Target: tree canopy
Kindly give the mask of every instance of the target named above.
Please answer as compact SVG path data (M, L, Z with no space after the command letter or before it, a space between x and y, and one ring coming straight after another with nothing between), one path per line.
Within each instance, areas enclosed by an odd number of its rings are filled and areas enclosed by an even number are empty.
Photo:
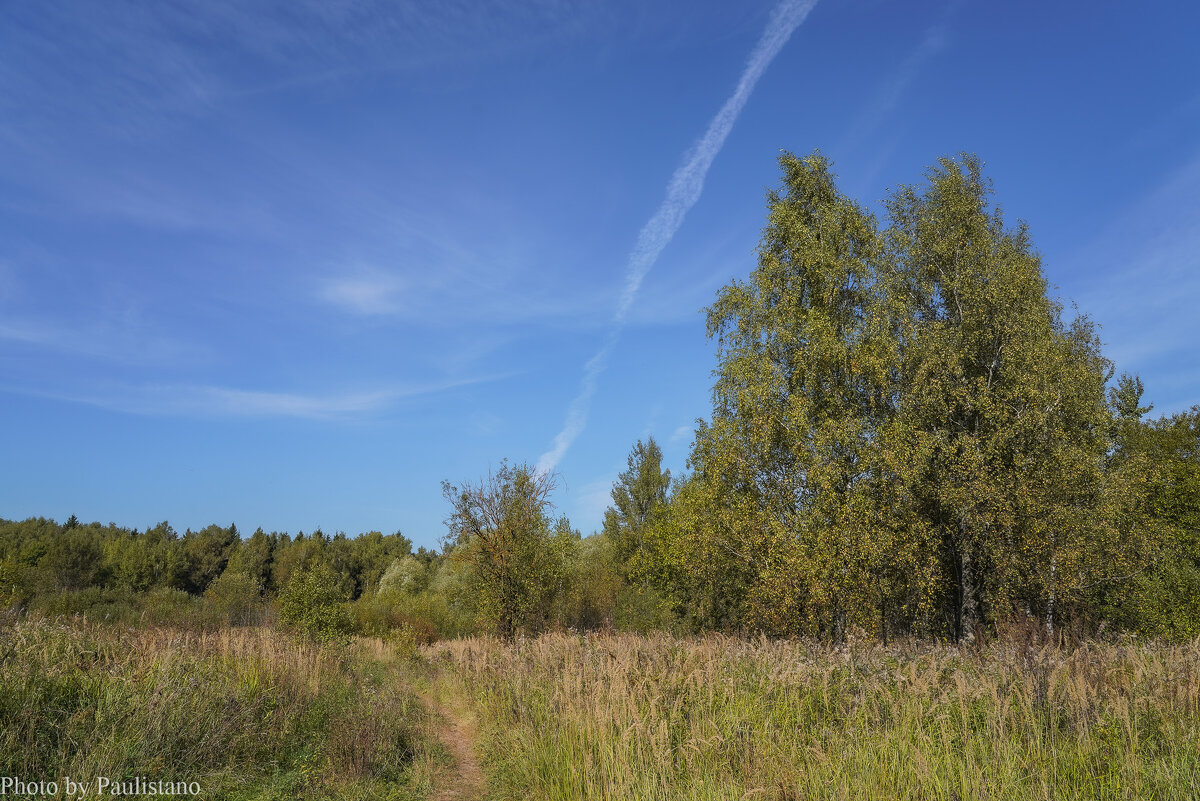
M694 474L676 495L657 539L671 569L663 574L685 605L722 610L710 623L841 637L848 624L883 635L892 629L970 640L980 626L1021 614L1053 624L1079 611L1090 589L1140 570L1156 548L1135 512L1144 481L1130 463L1110 465L1114 411L1104 391L1113 370L1086 315L1064 321L1061 304L1051 298L1026 226L1007 227L977 158L942 159L927 172L925 184L898 188L886 202L887 227L839 191L827 158L781 156L782 187L767 194L768 215L754 272L722 289L708 312L708 332L719 344L712 421L700 427L690 460Z

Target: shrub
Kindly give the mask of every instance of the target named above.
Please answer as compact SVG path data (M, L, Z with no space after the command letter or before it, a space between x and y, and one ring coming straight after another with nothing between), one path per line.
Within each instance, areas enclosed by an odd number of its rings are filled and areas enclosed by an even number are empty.
M259 609L260 589L257 581L246 574L226 571L208 587L204 596L214 618L226 625L245 625L251 623L255 612Z
M337 574L325 564L319 564L292 576L280 597L279 611L280 619L318 641L331 641L342 637L353 630L353 620L344 594L339 588Z
M83 589L62 591L58 593L35 596L30 603L32 609L47 615L83 615L93 620L117 623L130 623L137 619L136 598L129 591L121 589L106 589L99 587L88 587Z
M168 587L159 587L141 595L140 599L142 620L146 623L154 625L173 625L188 628L204 628L202 601L182 590Z

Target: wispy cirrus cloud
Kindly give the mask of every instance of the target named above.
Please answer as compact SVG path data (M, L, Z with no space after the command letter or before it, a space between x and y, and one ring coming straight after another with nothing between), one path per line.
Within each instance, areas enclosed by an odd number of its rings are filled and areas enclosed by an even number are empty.
M393 318L398 321L461 329L467 326L481 335L486 328L488 338L496 338L498 330L544 322L560 329L588 329L605 325L604 294L586 284L574 286L565 283L562 276L556 277L531 269L531 263L500 260L489 266L478 253L464 252L461 247L443 251L436 243L428 242L417 248L397 247L397 256L379 261L404 262L408 267L378 267L367 264L337 268L313 279L312 299L354 317Z
M1099 322L1107 353L1119 371L1143 372L1152 371L1168 379L1147 387L1147 398L1156 403L1156 412L1175 412L1200 403L1194 389L1200 379L1200 353L1194 345L1200 338L1200 319L1193 310L1200 305L1200 210L1194 200L1200 193L1200 154L1193 154L1190 160L1176 167L1153 191L1131 204L1114 220L1103 226L1103 233L1077 253L1064 259L1066 267L1077 276L1072 293L1081 310Z
M38 133L65 136L64 120L87 121L93 132L137 140L170 120L207 115L228 101L252 95L350 79L365 72L409 72L495 61L553 42L592 36L621 27L624 10L600 3L565 3L550 0L505 4L435 0L327 2L323 0L211 0L202 4L116 0L103 4L50 0L45 3L0 5L0 47L9 57L0 61L0 112L21 112L0 115L0 130L35 140Z
M773 11L765 29L750 56L734 91L710 122L699 142L686 154L683 162L675 171L668 185L665 199L656 212L641 230L629 259L623 289L614 315L611 329L602 346L585 364L579 392L569 406L565 422L549 449L539 458L538 469L543 472L553 470L585 427L593 396L645 277L678 230L688 212L700 198L708 170L727 138L762 74L815 5L817 0L784 0Z
M353 314L368 316L395 314L403 309L401 294L406 284L396 275L371 269L362 269L346 275L327 280L318 288L318 298Z
M679 426L673 431L668 440L669 444L675 445L683 443L689 440L695 432L695 426L689 424Z
M108 385L90 388L86 391L64 391L0 385L0 390L26 395L95 406L114 411L139 415L205 418L291 418L315 420L346 420L382 412L402 400L435 394L457 388L502 379L502 374L405 385L366 391L320 394L258 390L224 386L183 384Z
M839 144L839 150L845 152L857 147L897 109L906 92L928 62L944 50L950 40L949 31L949 17L954 7L950 5L937 21L927 29L921 40L879 87L875 93L861 110Z
M193 342L184 341L151 329L147 326L114 320L102 320L86 325L10 312L0 322L0 340L46 351L75 356L81 356L120 364L158 364L203 361L210 359L212 354L208 348Z

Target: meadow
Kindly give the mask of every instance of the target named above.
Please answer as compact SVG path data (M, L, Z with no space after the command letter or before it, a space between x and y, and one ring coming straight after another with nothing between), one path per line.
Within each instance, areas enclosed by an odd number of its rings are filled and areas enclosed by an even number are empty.
M625 633L547 634L510 640L477 636L420 644L409 637L350 637L322 644L269 625L199 629L91 622L85 617L6 614L0 626L0 775L35 779L74 777L196 782L202 799L358 799L675 801L841 799L1190 799L1200 797L1200 641L1170 644L1128 638L1051 646L1035 629L970 648L905 639L888 645L857 639L836 647L811 640ZM68 798L62 788L41 797Z
M429 734L431 719L411 691L404 662L375 640L319 645L263 626L199 631L152 626L132 627L95 623L79 617L50 618L7 614L0 627L0 775L32 781L109 779L112 783L135 780L196 783L200 799L419 799L427 797L438 753ZM57 792L36 797L68 797L61 781Z
M806 642L725 637L679 638L666 635L548 635L512 643L482 637L440 642L427 651L432 668L450 693L466 697L480 723L482 756L493 799L676 801L850 799L1193 799L1200 797L1200 644L1085 643L1062 649L1032 639L1011 639L975 649L916 643L825 646Z

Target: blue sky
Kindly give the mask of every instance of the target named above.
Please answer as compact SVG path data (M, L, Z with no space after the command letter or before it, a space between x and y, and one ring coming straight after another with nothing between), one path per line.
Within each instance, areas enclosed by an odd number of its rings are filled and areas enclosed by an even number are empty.
M556 503L584 533L599 527L609 487L636 438L655 435L674 470L683 469L695 418L707 416L714 355L700 312L721 285L750 272L780 149L829 154L846 192L874 207L891 186L914 182L937 157L966 150L980 154L1010 220L1026 219L1056 292L1095 318L1117 369L1140 373L1158 413L1200 404L1200 7L1193 3L885 2L858 0L723 3L639 2L518 3L207 0L203 2L45 2L0 4L0 518L70 515L142 528L167 518L179 530L215 522L268 530L397 531L433 547L444 531L440 481L475 479L502 458L556 466L564 482Z

